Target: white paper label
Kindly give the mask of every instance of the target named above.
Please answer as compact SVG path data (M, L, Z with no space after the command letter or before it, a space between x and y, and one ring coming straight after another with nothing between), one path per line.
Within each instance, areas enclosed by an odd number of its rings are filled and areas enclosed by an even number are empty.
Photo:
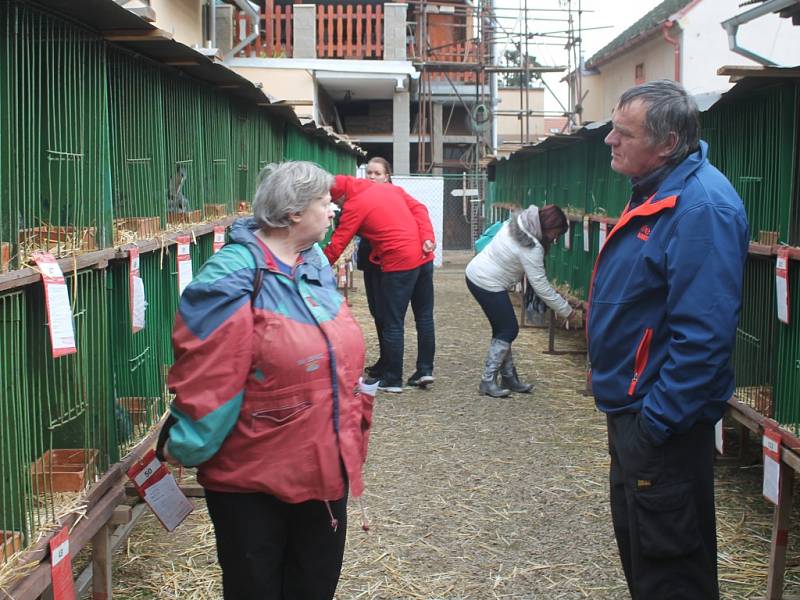
M53 350L60 350L71 349L76 347L73 325L73 318L66 284L47 284L48 290L48 296L49 312L48 319L50 327Z
M602 250L603 247L606 241L608 229L608 224L605 222L600 222L599 227L598 250Z
M135 332L145 328L145 313L147 305L145 294L144 284L141 277L132 277L133 291L132 326Z
M719 454L724 454L724 438L723 423L723 419L720 419L715 425L715 443L716 449Z
M565 249L570 250L571 248L571 222L568 221L567 226L567 230L564 236L564 243Z
M769 456L764 456L763 483L762 492L765 498L777 505L779 501L780 471L780 464Z
M172 474L168 474L145 490L144 499L168 531L174 530L193 509L193 505L179 488Z
M191 260L178 260L179 295L182 294L185 289L191 282L193 277Z
M590 223L588 215L584 216L583 223L583 250L586 252L590 252Z

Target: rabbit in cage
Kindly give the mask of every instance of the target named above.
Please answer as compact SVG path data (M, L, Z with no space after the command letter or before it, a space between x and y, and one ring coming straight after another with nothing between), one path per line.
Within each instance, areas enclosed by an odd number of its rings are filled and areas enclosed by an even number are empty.
M175 173L170 178L169 187L168 204L167 208L169 213L185 213L189 211L189 201L182 191L183 186L187 179L186 168L182 165L178 165Z

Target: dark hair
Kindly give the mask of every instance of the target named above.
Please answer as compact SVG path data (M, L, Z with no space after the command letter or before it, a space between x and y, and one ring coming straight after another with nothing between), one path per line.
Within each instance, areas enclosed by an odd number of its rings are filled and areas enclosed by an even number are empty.
M542 206L539 210L539 219L542 232L542 238L541 242L544 248L545 254L549 253L551 242L544 234L548 230L558 230L560 236L568 230L568 221L566 215L559 206L550 204Z
M678 164L699 147L700 132L699 113L696 103L679 83L671 80L656 80L629 88L621 96L616 108L623 108L638 99L646 104L645 126L652 144L659 144L667 141L671 132L677 136L676 146L667 158L669 164Z
M392 181L391 177L392 173L392 169L391 165L385 158L381 157L374 157L370 158L367 164L374 162L382 165L385 171L388 176L388 182L391 183Z

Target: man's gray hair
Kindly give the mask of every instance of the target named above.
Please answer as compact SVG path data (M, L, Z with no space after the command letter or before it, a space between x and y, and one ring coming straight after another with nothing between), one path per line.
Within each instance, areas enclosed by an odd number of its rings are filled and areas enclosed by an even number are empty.
M306 161L285 161L287 162L269 164L261 171L253 201L253 215L260 227L285 228L289 226L291 215L303 213L314 200L321 198L330 191L333 181L332 175L314 163Z
M699 147L700 132L699 113L696 103L679 83L671 80L656 80L629 88L620 97L618 108L622 108L639 99L646 105L645 127L653 144L658 144L668 141L669 134L674 132L677 138L677 145L667 159L668 164L678 164Z

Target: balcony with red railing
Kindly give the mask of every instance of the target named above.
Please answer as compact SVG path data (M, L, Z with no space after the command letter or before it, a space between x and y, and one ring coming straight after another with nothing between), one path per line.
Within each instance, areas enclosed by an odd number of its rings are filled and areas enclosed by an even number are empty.
M316 6L316 58L383 60L384 56L384 13L382 5L364 4L321 4ZM268 0L259 16L259 35L248 45L239 52L239 57L278 58L293 58L293 36L295 29L293 5L275 5L273 0ZM236 40L243 40L254 29L251 17L240 12L236 19Z

